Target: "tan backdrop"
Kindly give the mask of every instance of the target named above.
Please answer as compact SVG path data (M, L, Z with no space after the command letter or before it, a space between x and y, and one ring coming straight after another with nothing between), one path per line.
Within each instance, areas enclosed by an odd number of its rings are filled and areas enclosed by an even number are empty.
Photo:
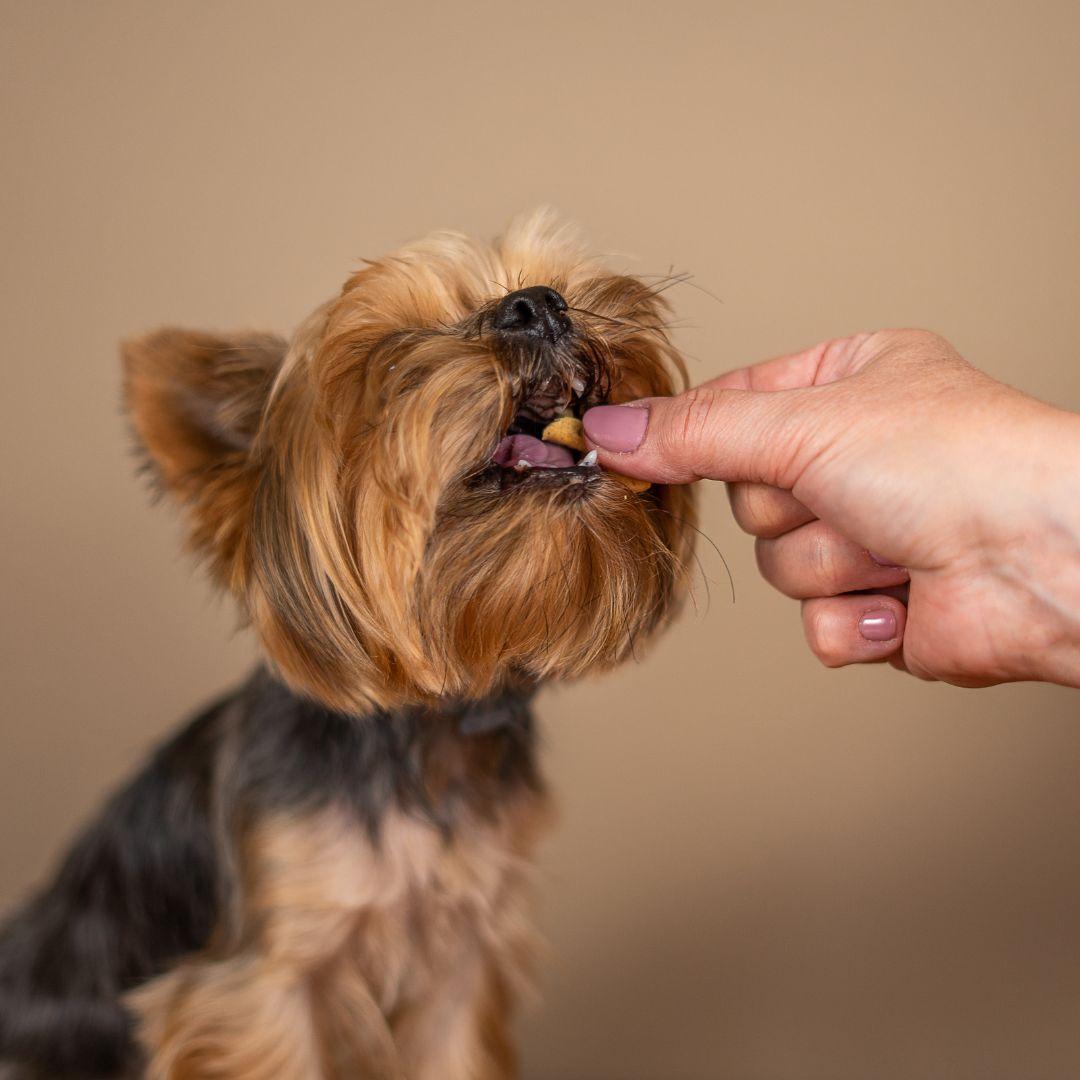
M178 553L176 522L135 482L118 405L117 338L158 323L288 329L357 263L435 226L494 234L514 211L549 202L586 227L597 248L638 271L693 270L696 284L674 294L695 378L856 329L912 323L939 329L987 371L1062 405L1080 408L1080 118L1079 9L1070 4L496 4L490 5L54 2L3 3L2 501L3 725L0 766L0 899L17 898L101 797L183 713L241 676L253 645ZM1080 1073L1080 694L1036 685L971 692L921 684L887 669L821 671L803 648L797 609L756 578L751 545L731 524L722 490L706 491L705 528L732 567L734 604L719 557L705 544L698 604L640 665L542 697L547 763L564 812L543 860L544 923L551 943L543 999L523 1023L530 1080L1066 1078Z

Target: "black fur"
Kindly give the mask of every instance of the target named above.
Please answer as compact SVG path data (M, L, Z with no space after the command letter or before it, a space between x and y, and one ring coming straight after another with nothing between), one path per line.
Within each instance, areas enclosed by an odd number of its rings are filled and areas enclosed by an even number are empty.
M240 690L205 711L155 753L147 766L107 804L98 820L78 839L52 883L14 915L0 931L0 1076L5 1062L21 1070L13 1075L35 1079L135 1077L141 1071L130 1018L120 996L202 947L218 923L234 887L232 869L235 837L267 810L293 809L302 812L333 803L346 807L376 839L383 814L392 806L423 816L449 836L465 805L473 812L493 812L504 796L521 785L540 786L534 763L532 725L525 694L510 693L485 702L351 718L299 697L260 669ZM482 767L451 777L435 791L425 782L426 766L452 742L463 740Z

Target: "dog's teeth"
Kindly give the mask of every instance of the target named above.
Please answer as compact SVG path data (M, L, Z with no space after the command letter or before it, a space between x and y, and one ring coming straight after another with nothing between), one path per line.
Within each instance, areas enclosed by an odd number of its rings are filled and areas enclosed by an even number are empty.
M577 377L572 380L571 386L575 393L579 395L585 392L586 386L585 382L581 378Z
M517 470L522 471L530 469L533 467L531 463L524 459L519 459L515 467Z
M590 467L596 464L598 456L598 452L594 449L585 454L581 459L578 464L581 467Z

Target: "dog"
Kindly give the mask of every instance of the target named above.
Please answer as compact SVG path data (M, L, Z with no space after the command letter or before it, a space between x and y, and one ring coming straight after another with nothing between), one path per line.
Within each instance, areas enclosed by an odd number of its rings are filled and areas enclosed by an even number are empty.
M209 707L158 749L74 845L51 882L8 920L0 937L0 1075L25 1078L496 1080L517 1075L512 1016L530 972L532 852L549 816L528 702L541 684L608 669L633 653L676 609L692 547L694 496L687 486L631 491L584 454L540 439L548 423L598 404L673 393L687 376L669 336L664 285L607 270L547 211L520 218L492 245L441 232L364 266L287 341L269 334L160 330L123 346L126 409L153 485L181 507L192 547L256 632L266 660L241 688Z

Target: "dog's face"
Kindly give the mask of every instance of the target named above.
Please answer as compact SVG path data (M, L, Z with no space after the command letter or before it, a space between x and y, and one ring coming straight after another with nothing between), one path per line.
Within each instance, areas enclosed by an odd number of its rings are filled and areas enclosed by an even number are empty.
M161 485L189 508L193 544L241 601L273 662L290 684L337 708L353 711L447 697L477 698L511 683L577 675L610 665L632 651L667 616L690 553L693 509L689 488L629 490L572 451L538 440L546 421L597 404L671 393L682 365L662 329L666 308L655 289L634 278L605 272L543 214L519 221L492 247L442 233L367 265L301 327L291 344L263 335L220 336L164 330L125 347L127 399L136 431Z

